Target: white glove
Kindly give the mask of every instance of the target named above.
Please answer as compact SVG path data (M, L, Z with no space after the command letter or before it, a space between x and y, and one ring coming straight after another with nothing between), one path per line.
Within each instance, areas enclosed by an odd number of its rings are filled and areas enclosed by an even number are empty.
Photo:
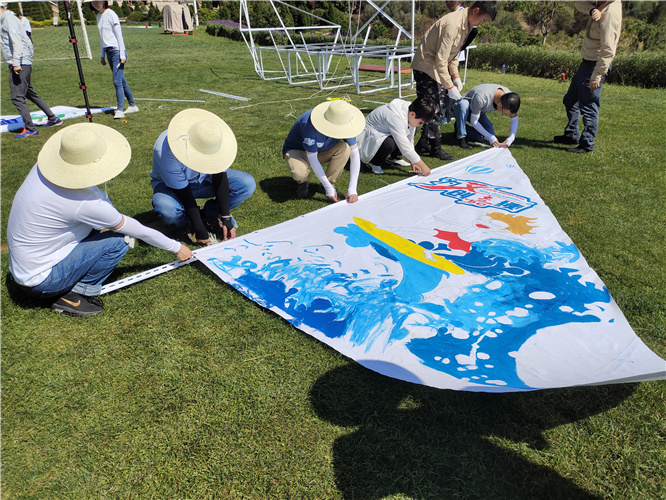
M448 95L451 100L456 101L460 100L462 97L458 89L454 84L454 86L448 89L447 88Z
M457 77L453 79L453 84L457 87L458 91L462 91L463 87L463 84L461 79L459 78L461 77Z

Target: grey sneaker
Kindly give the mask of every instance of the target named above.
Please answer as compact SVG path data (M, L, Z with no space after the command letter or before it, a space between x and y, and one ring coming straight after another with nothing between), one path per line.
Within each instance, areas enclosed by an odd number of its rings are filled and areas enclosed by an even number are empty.
M367 163L368 167L372 170L373 173L381 175L382 174L384 174L384 172L381 166L372 164L373 163Z
M102 312L103 308L103 304L99 298L85 296L71 291L58 299L52 306L52 310L56 312L78 317L93 316Z
M125 118L125 114L122 110L116 109L114 112L114 119L120 119Z
M134 105L135 106L130 106L123 112L126 114L135 113L139 112L139 110L138 106Z
M386 161L387 164L392 165L403 167L408 167L412 164L402 158L391 158L389 157Z

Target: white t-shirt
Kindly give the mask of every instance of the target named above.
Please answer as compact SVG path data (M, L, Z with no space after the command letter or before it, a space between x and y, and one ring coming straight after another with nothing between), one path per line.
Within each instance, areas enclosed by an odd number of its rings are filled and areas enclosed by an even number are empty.
M72 252L76 245L88 236L92 229L99 230L116 226L122 222L122 216L99 188L93 187L82 189L67 189L54 185L40 174L37 163L28 175L14 198L8 222L7 234L10 262L10 271L18 283L28 287L34 287L46 279L54 266Z
M120 58L126 59L127 56L118 15L112 10L109 8L102 13L98 13L96 17L98 29L100 34L101 50L100 58L104 58L104 49L108 47L116 48L120 53Z

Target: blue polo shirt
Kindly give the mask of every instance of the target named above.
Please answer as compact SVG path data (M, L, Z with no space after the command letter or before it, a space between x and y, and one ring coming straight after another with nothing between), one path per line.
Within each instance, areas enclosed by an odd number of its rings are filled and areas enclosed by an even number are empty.
M312 110L308 110L298 118L289 133L283 146L283 155L290 150L300 150L309 153L315 153L329 149L341 140L331 138L317 131L311 122L310 117ZM356 138L352 137L344 140L351 146L356 145Z
M191 184L197 184L212 183L212 174L205 174L197 172L187 167L176 158L169 146L167 138L167 129L158 138L154 146L153 153L153 163L151 175L151 185L153 189L161 182L170 188L175 190L182 189Z

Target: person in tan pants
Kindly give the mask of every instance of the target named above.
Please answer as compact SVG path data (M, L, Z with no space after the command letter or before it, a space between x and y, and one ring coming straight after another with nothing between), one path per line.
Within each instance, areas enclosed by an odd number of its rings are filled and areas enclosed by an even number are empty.
M357 183L360 170L360 158L356 138L365 127L365 119L362 112L352 105L342 100L330 102L325 102L306 112L298 118L287 137L283 147L283 156L288 166L291 176L298 185L296 193L298 198L306 198L309 193L310 169L311 167L324 188L327 198L335 203L344 196L333 186L341 174L348 160L350 160L350 183L345 197L350 204L358 200ZM329 164L325 172L323 167L324 164Z

